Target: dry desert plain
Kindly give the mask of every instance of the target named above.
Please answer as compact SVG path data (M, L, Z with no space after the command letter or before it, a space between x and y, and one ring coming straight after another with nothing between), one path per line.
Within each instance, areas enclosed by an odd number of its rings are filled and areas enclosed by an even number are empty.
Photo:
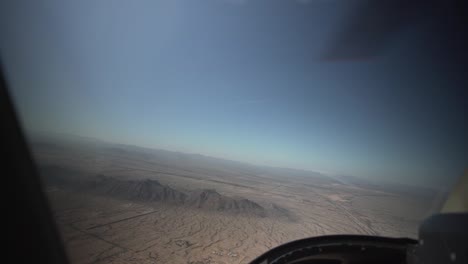
M34 156L40 169L45 188L71 262L77 263L248 263L256 257L269 249L289 241L312 236L335 234L363 234L399 237L416 237L418 224L431 209L431 192L411 187L374 185L351 177L331 177L308 171L258 166L199 155L100 142L96 140L75 137L51 138L41 136L31 140Z

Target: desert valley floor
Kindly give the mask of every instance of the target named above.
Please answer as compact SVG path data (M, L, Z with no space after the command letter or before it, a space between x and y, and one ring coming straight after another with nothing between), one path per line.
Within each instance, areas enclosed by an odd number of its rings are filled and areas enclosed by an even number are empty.
M190 263L194 264L223 263L247 263L267 250L289 241L312 236L335 234L365 234L398 237L415 237L418 224L431 208L429 194L416 188L398 186L384 187L353 178L330 177L317 173L297 170L257 166L198 155L106 143L85 139L50 140L42 137L33 141L33 150L53 212L72 263Z

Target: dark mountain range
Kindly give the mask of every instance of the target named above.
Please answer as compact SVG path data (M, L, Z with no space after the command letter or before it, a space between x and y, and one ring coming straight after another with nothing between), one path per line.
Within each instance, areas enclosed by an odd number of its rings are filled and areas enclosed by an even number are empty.
M82 177L79 171L63 168L56 166L46 166L41 168L41 173L47 186L51 186L59 188L84 192L96 195L102 195L130 201L147 203L160 202L204 210L257 216L258 217L265 217L270 216L291 218L288 210L279 206L274 204L264 207L257 203L248 199L241 197L230 197L219 193L213 189L209 189L195 190L188 193L182 192L169 186L161 184L159 181L151 179L142 179L134 180L122 179L101 175L94 177Z
M210 189L206 189L193 192L188 199L187 204L193 207L219 211L227 211L235 213L245 213L252 214L264 217L267 213L265 208L254 202L250 200L243 198L238 199L225 196L219 194L216 190Z
M101 175L97 179L89 184L90 191L94 192L98 194L103 194L115 197L134 201L151 202L160 201L179 204L184 204L188 195L184 193L176 190L168 186L162 185L157 181L149 179L141 180L121 180Z

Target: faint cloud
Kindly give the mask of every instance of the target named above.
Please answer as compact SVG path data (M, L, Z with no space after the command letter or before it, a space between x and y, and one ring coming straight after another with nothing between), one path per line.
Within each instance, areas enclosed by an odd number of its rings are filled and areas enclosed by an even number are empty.
M235 4L240 5L244 4L248 1L250 0L221 0L223 1L231 4Z
M296 0L296 2L300 4L304 4L319 3L329 2L332 0Z
M296 0L298 3L303 4L308 4L316 0Z
M257 104L261 104L272 100L268 98L258 98L256 99L250 99L234 101L231 103L229 104L232 105L236 105L234 106L241 105L246 105Z
M226 2L232 4L242 5L250 1L255 1L253 0L222 0L220 1ZM325 1L327 0L296 0L297 3L302 4L309 4L314 2ZM283 0L286 1L291 1L289 0Z

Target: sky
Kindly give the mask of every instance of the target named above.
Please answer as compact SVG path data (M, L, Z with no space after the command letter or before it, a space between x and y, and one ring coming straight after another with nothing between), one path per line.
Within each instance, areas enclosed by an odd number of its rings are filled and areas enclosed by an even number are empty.
M48 0L31 2L19 0L0 4L0 55L23 126L29 130L57 132L92 137L109 141L206 155L264 165L311 170L331 174L355 176L423 186L446 186L452 184L468 164L467 96L452 73L430 57L433 40L431 32L409 28L390 40L387 50L377 56L355 60L333 61L320 60L321 56L349 12L349 1L331 0L298 1L274 0L184 0L136 1L110 0L56 1Z

